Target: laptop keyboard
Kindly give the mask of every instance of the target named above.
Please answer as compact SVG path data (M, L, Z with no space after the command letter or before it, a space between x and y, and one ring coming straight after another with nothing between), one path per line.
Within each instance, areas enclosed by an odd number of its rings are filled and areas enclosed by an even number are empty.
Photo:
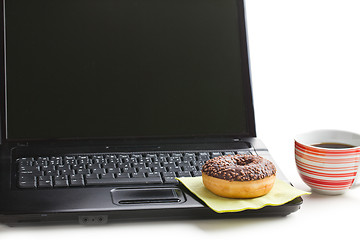
M17 166L18 188L58 188L71 187L104 186L138 185L151 184L179 184L175 177L192 177L201 176L201 169L203 164L209 159L217 156L233 154L251 154L250 152L238 151L230 151L224 152L217 151L213 152L188 152L162 153L102 154L89 154L75 155L29 157L17 159Z

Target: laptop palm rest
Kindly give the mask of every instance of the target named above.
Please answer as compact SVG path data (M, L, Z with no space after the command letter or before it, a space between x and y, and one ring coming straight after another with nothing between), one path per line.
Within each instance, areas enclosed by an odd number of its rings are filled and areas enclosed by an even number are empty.
M157 188L116 188L111 190L111 194L112 200L115 205L133 204L164 203L180 203L185 202L185 197L181 189L176 187L172 187L164 188L159 187Z

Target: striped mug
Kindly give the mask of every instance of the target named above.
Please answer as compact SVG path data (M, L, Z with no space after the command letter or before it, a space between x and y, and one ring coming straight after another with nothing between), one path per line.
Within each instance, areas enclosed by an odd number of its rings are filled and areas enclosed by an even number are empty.
M335 195L342 194L354 184L356 180L360 163L360 135L346 131L334 130L317 130L298 135L295 138L295 155L296 165L301 178L314 192L330 195Z

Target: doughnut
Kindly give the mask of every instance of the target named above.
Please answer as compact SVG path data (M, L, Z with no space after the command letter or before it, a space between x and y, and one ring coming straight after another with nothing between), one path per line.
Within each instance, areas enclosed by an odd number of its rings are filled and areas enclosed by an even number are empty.
M276 176L276 169L274 164L268 160L260 156L237 154L239 155L228 155L216 157L205 162L202 168L202 178L204 186L209 190L218 196L230 198L253 198L262 196L268 193L272 188L274 184Z

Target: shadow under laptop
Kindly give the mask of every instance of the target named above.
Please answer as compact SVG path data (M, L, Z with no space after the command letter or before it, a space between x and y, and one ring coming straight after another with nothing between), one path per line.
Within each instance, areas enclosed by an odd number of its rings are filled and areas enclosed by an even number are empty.
M274 224L275 222L279 222L284 221L289 217L287 216L279 216L275 217L264 217L244 218L230 219L202 220L192 221L192 225L193 224L199 229L205 232L214 232L212 233L226 231L234 229L253 228L251 227L257 228L262 225L265 224L269 223Z
M72 223L64 224L53 224L45 223L45 225L18 225L14 227L2 224L0 224L0 239L2 234L14 232L27 232L36 234L40 232L50 232L62 230L71 231L78 231L84 229L100 230L113 229L122 230L139 229L140 225L143 230L147 228L152 229L159 226L169 229L174 228L179 228L177 227L187 225L188 227L195 228L203 232L220 232L229 230L242 228L257 227L262 224L284 221L289 217L287 216L276 216L274 217L260 217L238 218L208 219L181 219L168 221L156 219L157 220L148 220L124 222L110 222L106 224L98 225L85 225Z

